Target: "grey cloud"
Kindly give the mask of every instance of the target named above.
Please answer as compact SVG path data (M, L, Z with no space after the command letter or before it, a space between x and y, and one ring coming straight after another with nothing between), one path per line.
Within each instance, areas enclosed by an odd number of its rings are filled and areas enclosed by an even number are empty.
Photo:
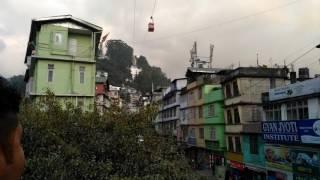
M320 13L317 8L320 4L319 0L301 1L293 5L263 14L219 26L213 25L260 11L288 3L288 0L214 0L203 0L199 1L191 0L159 0L154 14L155 24L155 33L146 33L147 24L153 7L154 0L136 0L136 13L135 42L132 42L133 30L133 6L134 0L84 0L75 2L71 0L49 0L45 1L39 0L3 0L0 7L0 21L7 33L0 29L0 37L22 35L27 37L30 29L31 18L62 14L70 14L104 27L105 32L111 32L110 38L125 40L128 44L134 47L136 55L145 55L152 65L160 66L170 78L174 78L184 76L185 69L189 64L189 51L194 40L198 40L199 48L199 54L206 56L210 42L215 44L214 57L214 66L225 67L231 64L237 64L240 60L242 65L254 65L256 61L256 53L259 52L261 64L268 64L271 57L274 63L280 63L287 54L302 47L320 37L319 29ZM204 27L211 27L201 31L197 31L193 33L183 33ZM7 49L15 49L7 44ZM21 62L17 60L7 63ZM9 51L8 56L15 51ZM306 63L310 60L305 59ZM9 67L17 67L13 65Z
M5 42L1 39L0 40L0 52L2 52L6 47L6 46Z

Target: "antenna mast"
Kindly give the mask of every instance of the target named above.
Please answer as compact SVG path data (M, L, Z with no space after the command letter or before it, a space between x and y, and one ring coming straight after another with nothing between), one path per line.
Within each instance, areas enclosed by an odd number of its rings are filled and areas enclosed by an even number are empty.
M209 68L212 68L212 64L213 54L214 45L212 44L210 44L210 50L209 63Z

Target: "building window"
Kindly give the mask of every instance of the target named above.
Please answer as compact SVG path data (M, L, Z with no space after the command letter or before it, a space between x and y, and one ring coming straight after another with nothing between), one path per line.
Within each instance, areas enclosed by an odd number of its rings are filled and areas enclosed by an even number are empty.
M254 122L261 121L261 112L259 108L255 107L253 107L252 110L252 121Z
M270 78L270 89L276 88L276 83L275 78Z
M48 64L48 82L52 82L53 80L53 74L54 68L54 64Z
M77 106L81 108L82 107L84 106L84 102L83 99L78 98L77 101Z
M192 108L192 119L196 119L196 109L194 108Z
M53 44L56 45L62 45L63 41L63 34L59 32L55 32L53 35Z
M209 104L208 109L208 116L210 117L214 116L215 113L214 108L214 104Z
M204 128L199 128L199 137L200 139L204 139Z
M84 66L80 66L79 68L80 76L80 84L84 84L85 72L85 67Z
M286 104L287 108L287 120L298 120L307 119L309 118L308 111L308 107L307 100L300 100L302 101L298 101L290 102Z
M211 127L210 130L210 140L216 140L216 129L213 127Z
M274 105L269 105L265 107L264 108L267 122L268 121L277 121L281 120L281 104L272 104Z
M240 117L238 108L235 108L234 110L234 114L235 124L240 124Z
M199 116L199 118L202 118L203 116L203 110L202 106L199 106L198 110Z
M239 153L243 152L241 150L241 144L240 137L235 137L235 152Z
M252 135L250 137L249 135L250 147L250 153L253 154L258 154L258 136Z
M186 110L181 110L181 114L182 120L183 122L186 118Z
M228 98L232 96L231 91L231 89L230 84L226 84L226 97Z
M227 110L227 123L229 124L233 124L232 119L232 114L231 110Z
M201 86L198 90L198 99L202 99L202 88Z
M195 128L191 128L190 133L190 137L193 137L194 139L195 135Z
M233 82L233 96L239 96L240 95L238 85L236 80L234 81Z
M232 136L228 136L228 149L230 152L234 152L233 140Z
M303 101L298 101L298 106L297 104L298 110L298 116L300 120L307 119L309 119L308 108L308 104L307 100L301 100Z
M68 47L69 55L76 56L77 52L77 39L74 39L70 38L69 40Z

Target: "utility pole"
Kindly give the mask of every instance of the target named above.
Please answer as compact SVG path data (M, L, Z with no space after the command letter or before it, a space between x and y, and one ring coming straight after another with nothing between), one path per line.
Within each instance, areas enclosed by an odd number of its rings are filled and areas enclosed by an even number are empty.
M257 52L257 67L259 67L259 54Z
M209 68L212 68L212 64L213 54L214 45L212 44L210 44L210 50L209 63Z

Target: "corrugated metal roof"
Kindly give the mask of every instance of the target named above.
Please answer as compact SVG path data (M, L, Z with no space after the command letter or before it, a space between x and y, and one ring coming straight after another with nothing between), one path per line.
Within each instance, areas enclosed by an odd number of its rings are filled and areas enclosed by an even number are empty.
M54 21L70 19L79 23L83 24L92 28L98 31L102 31L102 27L98 26L86 21L79 18L77 18L71 15L59 15L57 16L53 16L38 18L33 19L33 21L39 22Z

